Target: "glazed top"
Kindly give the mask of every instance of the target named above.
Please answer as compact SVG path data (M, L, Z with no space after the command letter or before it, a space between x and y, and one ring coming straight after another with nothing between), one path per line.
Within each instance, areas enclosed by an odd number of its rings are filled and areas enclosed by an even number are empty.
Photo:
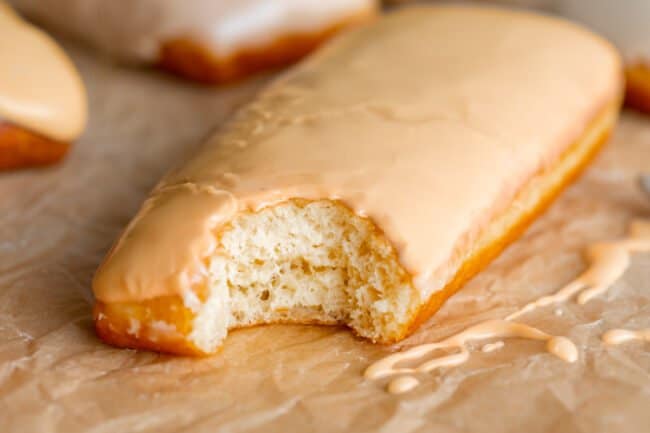
M76 139L82 132L86 122L86 97L83 84L74 66L61 48L46 34L24 21L8 6L0 0L0 55L3 65L0 69L0 117L15 124L59 141L70 141Z
M414 275L414 283L426 299L452 276L453 253L470 241L537 171L555 162L561 153L582 135L598 113L617 100L621 87L620 62L612 46L577 26L561 20L519 12L475 7L411 7L391 14L370 25L337 38L276 81L237 114L186 164L169 174L152 193L96 274L94 285L96 299L107 302L130 301L180 293L207 279L207 258L218 253L215 233L240 210L260 208L290 198L339 199L360 215L370 217L391 240L404 267Z
M319 31L353 15L373 10L378 0L181 0L47 0L9 0L20 10L62 31L74 34L118 56L134 62L152 62L157 61L161 45L171 39L182 37L189 37L201 43L218 56L228 56L239 49L266 44L275 39L288 34Z

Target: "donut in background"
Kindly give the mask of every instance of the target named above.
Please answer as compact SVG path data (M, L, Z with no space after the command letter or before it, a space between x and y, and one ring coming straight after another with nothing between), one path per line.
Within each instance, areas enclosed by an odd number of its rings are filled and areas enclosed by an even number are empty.
M188 79L211 84L227 82L243 78L254 73L287 65L301 58L342 28L367 20L375 15L377 8L376 0L184 0L47 0L11 0L18 9L48 28L69 34L121 60L135 63L156 65Z
M0 0L0 53L4 66L0 68L0 169L10 169L51 164L63 158L67 152L70 144L82 133L86 122L86 96L82 81L73 64L54 40L40 30L22 20L9 6Z

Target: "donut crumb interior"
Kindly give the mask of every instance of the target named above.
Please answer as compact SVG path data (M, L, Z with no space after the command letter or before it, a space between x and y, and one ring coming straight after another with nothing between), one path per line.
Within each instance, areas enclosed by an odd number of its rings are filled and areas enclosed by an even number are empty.
M394 249L370 220L356 215L340 203L328 200L312 201L291 200L253 213L244 213L235 218L219 236L220 245L210 262L210 280L208 297L198 312L190 337L197 346L205 350L219 345L229 329L268 323L346 324L359 335L375 341L388 341L397 339L402 335L419 303L418 292L412 287L409 275L398 262Z

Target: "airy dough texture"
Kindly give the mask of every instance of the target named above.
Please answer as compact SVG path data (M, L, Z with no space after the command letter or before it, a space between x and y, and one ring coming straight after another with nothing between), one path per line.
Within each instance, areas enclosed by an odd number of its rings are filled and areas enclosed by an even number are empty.
M341 204L327 200L311 202L293 200L253 213L245 213L236 218L220 235L221 253L211 259L209 291L207 302L196 318L203 325L196 328L190 337L198 347L213 347L219 343L225 326L229 329L265 323L303 323L346 324L358 334L374 341L389 342L401 338L419 302L418 292L411 286L410 278L398 263L393 249L369 220L355 215ZM213 313L217 303L221 303L227 318ZM192 304L192 300L185 296L185 305Z

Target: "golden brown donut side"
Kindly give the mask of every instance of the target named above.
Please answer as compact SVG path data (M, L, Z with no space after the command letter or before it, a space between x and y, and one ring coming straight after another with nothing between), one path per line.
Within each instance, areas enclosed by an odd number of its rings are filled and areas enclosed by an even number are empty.
M53 164L59 161L66 155L70 145L69 143L53 140L18 126L12 123L0 121L0 169L15 169L27 167L32 167Z
M170 296L149 300L139 303L122 303L108 304L97 301L93 310L96 332L103 341L114 346L120 347L171 353L183 355L199 355L203 353L185 337L191 331L194 314L184 306L181 298L177 296ZM173 323L179 333L158 332L150 325L158 320ZM135 337L128 332L134 320L137 320L141 327L138 331L140 337Z
M215 353L206 353L184 337L191 332L194 315L184 304L180 297L162 297L137 303L105 303L97 300L93 312L96 332L101 339L108 344L118 347L142 350L148 350L182 356L207 356ZM292 317L267 323L234 327L230 330L248 328L267 325L278 324L344 326L344 324L333 321L316 320L309 318ZM167 317L166 321L173 324L184 332L172 335L159 333L152 329L150 325L153 316L162 321L162 317ZM138 320L143 325L137 337L128 332L132 319ZM177 312L172 318L167 312L172 310Z
M646 113L650 113L650 66L642 62L629 65L625 68L626 86L626 92L625 101L626 105L630 107Z
M367 9L316 32L287 34L274 39L263 45L244 47L233 54L225 57L220 57L214 53L200 42L188 37L179 37L165 42L162 46L158 63L160 67L179 76L207 84L220 84L236 81L263 71L275 69L294 63L315 49L322 43L343 29L372 19L376 14L375 9Z

